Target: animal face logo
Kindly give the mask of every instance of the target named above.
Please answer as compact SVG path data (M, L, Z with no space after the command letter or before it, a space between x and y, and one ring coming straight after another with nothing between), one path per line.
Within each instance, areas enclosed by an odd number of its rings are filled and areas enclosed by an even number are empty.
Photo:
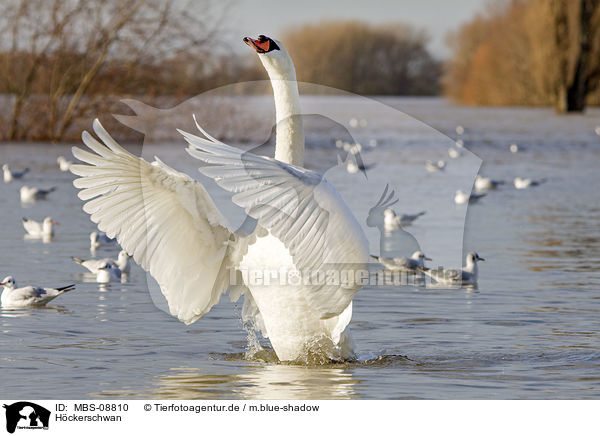
M14 433L17 428L30 429L47 429L49 425L50 411L43 407L34 403L23 401L8 405L4 404L6 419L6 428L8 433Z

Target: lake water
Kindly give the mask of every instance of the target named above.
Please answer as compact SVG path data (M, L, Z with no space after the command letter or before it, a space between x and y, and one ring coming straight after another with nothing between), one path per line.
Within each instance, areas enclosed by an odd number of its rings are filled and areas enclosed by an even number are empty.
M600 140L593 130L600 122L600 109L591 109L584 115L556 116L550 109L460 108L440 99L384 98L373 104L349 97L314 97L303 100L310 113L330 114L363 144L377 139L377 147L364 146L363 160L378 165L364 177L333 168L326 173L364 224L374 255L390 247L377 227L366 227L366 217L387 183L397 191L396 212L428 212L404 231L408 234L391 247L410 251L415 243L433 259L429 266L459 267L466 252L474 250L482 256L478 289L456 289L367 286L356 295L351 328L358 355L358 361L321 366L293 365L244 359L248 338L240 320L241 303L234 304L226 297L199 321L187 327L156 307L147 286L145 273L134 265L129 282L102 286L85 280L82 269L69 256L89 257L89 234L95 227L81 208L71 174L58 172L56 156L71 156L68 145L3 144L0 148L0 162L32 169L23 181L0 185L2 208L0 276L13 275L20 284L55 286L76 283L78 288L40 309L4 310L0 311L0 391L3 397L72 399L81 398L279 399L578 399L600 398ZM307 166L326 171L336 159L333 131L307 122ZM476 172L508 182L469 208L453 205L454 190L470 189ZM53 242L24 240L21 216L40 220L48 214L60 222ZM148 144L143 155L164 153L166 162L191 173L198 163L181 153L183 141L167 149ZM23 185L58 188L49 199L24 208L20 203L17 189ZM449 160L447 152L459 124L467 129L461 137L472 154ZM510 181L518 175L548 180L540 186L525 190L515 190ZM427 173L422 164L427 159L448 161L445 172ZM524 150L512 155L507 147L514 142ZM117 250L104 249L97 256L116 256ZM348 121L356 115L359 127L348 127ZM140 147L127 147L138 154Z

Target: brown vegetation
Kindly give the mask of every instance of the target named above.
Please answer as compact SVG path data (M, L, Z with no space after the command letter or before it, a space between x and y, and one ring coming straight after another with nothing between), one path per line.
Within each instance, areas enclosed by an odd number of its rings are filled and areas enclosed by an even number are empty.
M490 4L490 8L485 15L478 15L448 38L454 54L447 66L444 84L445 92L458 102L475 105L552 105L559 112L582 111L586 104L600 104L600 0L513 0L504 2L501 6Z
M429 95L437 93L439 89L440 64L432 58L426 48L428 38L424 31L403 23L399 23L374 27L358 22L324 22L293 29L283 36L283 41L294 60L296 68L298 80L325 85L361 94L374 95Z

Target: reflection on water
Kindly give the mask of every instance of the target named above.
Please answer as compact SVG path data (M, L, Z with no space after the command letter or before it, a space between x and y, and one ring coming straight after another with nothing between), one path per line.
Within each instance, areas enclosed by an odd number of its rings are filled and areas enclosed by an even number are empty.
M340 368L317 368L278 364L280 365L253 366L245 364L245 372L234 374L206 374L205 370L194 368L174 368L167 373L153 380L151 391L143 394L151 397L162 398L193 399L222 399L226 398L249 399L342 399L349 399L356 396L354 388L358 383L346 369Z

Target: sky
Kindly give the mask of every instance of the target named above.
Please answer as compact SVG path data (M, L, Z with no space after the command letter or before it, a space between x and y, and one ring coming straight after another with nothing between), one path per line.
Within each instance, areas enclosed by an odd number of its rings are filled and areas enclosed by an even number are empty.
M444 42L445 36L448 32L457 28L472 17L476 12L481 11L488 0L384 0L354 1L332 0L297 0L293 1L277 0L232 0L228 15L228 24L232 29L231 38L250 36L265 34L275 39L289 27L324 20L360 20L374 24L404 21L425 29L431 37L429 48L434 56L441 58L448 57L449 51ZM230 41L233 47L237 46L236 41Z

